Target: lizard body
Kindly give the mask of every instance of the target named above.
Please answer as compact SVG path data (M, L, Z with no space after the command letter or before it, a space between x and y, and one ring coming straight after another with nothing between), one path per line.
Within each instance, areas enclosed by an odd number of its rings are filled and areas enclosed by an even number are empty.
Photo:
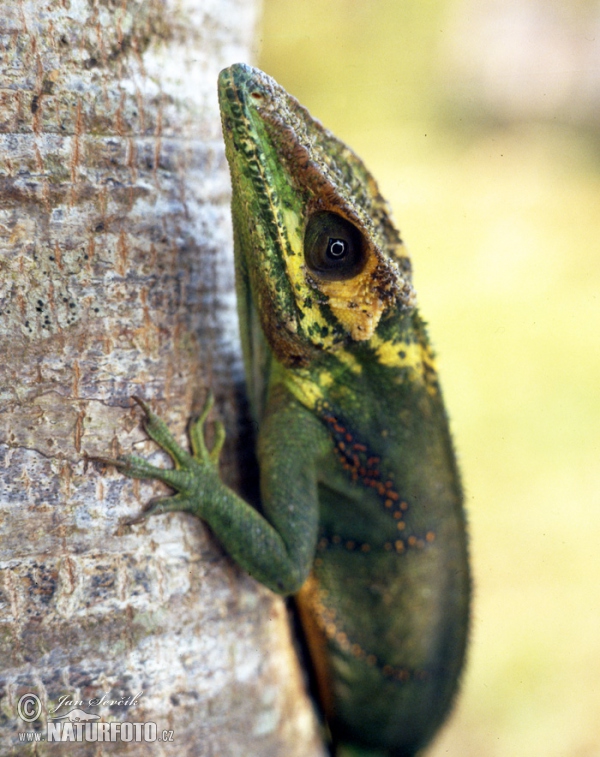
M220 482L217 461L224 434L219 427L214 449L206 450L202 429L211 403L190 430L192 455L178 446L162 422L144 405L148 433L174 458L174 470L161 470L134 456L115 462L124 474L139 478L159 478L178 492L153 503L145 514L187 509L206 521L232 557L254 577L280 594L296 594L323 706L338 754L410 756L429 741L450 708L464 659L467 635L470 587L461 489L431 347L415 302L409 259L375 182L360 160L266 74L238 63L220 74L219 92L227 157L231 172L238 307L251 409L260 425L258 452L261 476L261 513Z

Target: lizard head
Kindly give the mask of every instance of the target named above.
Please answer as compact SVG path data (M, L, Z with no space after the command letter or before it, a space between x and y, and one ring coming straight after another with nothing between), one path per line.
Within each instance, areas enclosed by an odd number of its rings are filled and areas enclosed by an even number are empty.
M376 183L360 159L271 78L259 70L238 63L220 73L219 92L226 152L232 176L234 228L238 258L238 269L248 280L265 336L279 360L288 365L306 365L315 353L354 341L359 343L371 339L383 315L393 307L413 308L414 302L409 259Z

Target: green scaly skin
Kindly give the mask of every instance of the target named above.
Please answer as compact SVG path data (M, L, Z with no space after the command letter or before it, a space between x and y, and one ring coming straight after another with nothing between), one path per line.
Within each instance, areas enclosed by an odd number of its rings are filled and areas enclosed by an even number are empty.
M233 559L256 579L280 594L296 594L317 678L322 704L338 755L412 756L431 739L451 706L466 651L470 587L461 489L432 353L412 288L410 262L375 182L360 160L266 74L238 63L220 74L219 91L227 156L231 170L238 303L249 395L260 429L258 449L262 506L260 514L220 481L217 462L225 432L218 426L214 449L206 449L202 432L211 401L190 431L192 456L175 442L165 426L142 401L148 434L173 458L175 470L161 470L134 456L112 461L126 476L163 480L178 493L152 503L141 517L176 510L188 510L207 522ZM311 267L304 236L310 218L321 213L348 221L360 236L360 270L332 278Z

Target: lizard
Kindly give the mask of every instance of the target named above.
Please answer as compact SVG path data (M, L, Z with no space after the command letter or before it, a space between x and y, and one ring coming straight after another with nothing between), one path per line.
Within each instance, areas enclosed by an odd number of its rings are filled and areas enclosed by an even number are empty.
M210 393L201 414L189 427L191 454L177 443L162 420L139 398L148 435L173 459L173 469L156 468L137 455L101 459L131 478L161 480L176 493L152 501L134 522L154 514L187 510L207 523L232 559L273 592L295 596L316 679L319 697L336 756L409 757L429 742L452 707L465 658L471 593L463 493L427 329L417 306L409 256L376 183L361 160L268 75L241 62L220 72L219 97L226 154L230 169L237 299L248 394L252 413L259 426L257 453L260 470L260 509L253 507L220 480L218 462L226 431L217 420L213 448L207 446L204 427L213 403Z

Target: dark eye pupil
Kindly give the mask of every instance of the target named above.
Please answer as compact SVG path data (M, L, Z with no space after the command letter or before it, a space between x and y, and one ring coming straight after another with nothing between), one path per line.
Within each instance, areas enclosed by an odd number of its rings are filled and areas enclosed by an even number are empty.
M365 241L361 232L354 224L336 213L328 212L319 212L312 215L308 220L305 232L304 245L304 252L306 264L312 273L324 279L337 280L349 279L357 275L363 268L366 261L367 250Z
M330 237L328 241L327 254L330 257L334 259L340 259L346 254L347 250L347 244L344 240L332 238Z

